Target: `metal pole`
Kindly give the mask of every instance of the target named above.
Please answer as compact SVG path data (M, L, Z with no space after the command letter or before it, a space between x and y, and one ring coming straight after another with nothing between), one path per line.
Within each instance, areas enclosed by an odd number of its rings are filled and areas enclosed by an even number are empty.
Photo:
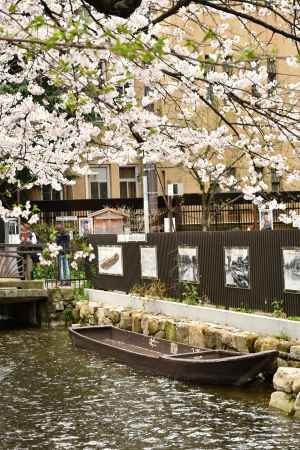
M144 175L143 178L143 189L144 209L144 229L145 233L149 233L150 229L149 216L149 209L148 190L148 184L147 175Z

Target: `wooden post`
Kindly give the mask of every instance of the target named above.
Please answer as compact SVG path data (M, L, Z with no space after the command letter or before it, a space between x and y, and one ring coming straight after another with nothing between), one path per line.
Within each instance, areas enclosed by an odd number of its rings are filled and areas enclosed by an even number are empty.
M26 254L25 259L25 279L27 280L31 280L32 262L32 260L30 254Z
M257 206L253 204L252 206L253 216L253 230L258 231L259 229L259 215Z

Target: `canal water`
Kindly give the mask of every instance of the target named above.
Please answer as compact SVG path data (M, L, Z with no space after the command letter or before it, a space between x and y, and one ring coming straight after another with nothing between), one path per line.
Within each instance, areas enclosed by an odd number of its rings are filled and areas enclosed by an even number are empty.
M270 392L259 383L246 389L218 388L193 386L158 377L150 377L107 359L103 360L90 353L73 348L66 331L18 330L19 331L0 331L0 449L33 450L79 449L84 450L102 449L111 450L244 450L252 449L277 450L300 450L300 422L283 416L267 409Z

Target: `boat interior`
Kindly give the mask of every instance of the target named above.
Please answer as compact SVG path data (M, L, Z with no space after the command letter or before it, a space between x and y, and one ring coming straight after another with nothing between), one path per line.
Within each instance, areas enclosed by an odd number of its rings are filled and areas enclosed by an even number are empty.
M123 330L109 326L105 326L103 327L88 327L76 328L76 332L84 336L119 349L154 357L158 357L162 354L170 356L173 358L181 358L194 360L207 359L214 359L240 355L240 353L224 350L216 350L194 347L184 344L172 342L163 339L159 339L152 336L147 336L129 331Z

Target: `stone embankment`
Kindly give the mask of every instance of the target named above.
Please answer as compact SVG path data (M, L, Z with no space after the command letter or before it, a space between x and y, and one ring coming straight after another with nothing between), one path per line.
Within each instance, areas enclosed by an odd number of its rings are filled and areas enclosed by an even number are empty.
M73 311L73 322L85 325L113 325L120 328L173 341L184 343L197 347L203 347L215 349L224 349L233 350L241 352L257 352L276 349L288 356L291 348L300 345L300 341L294 340L286 340L279 337L269 336L263 336L253 332L242 331L232 327L210 323L203 323L198 321L186 320L181 320L159 314L150 314L141 309L134 309L121 306L116 306L102 305L98 302L77 302ZM278 357L278 366L283 366L300 367L300 361L288 361Z
M71 288L67 287L61 287L57 288L52 288L47 290L48 294L47 317L43 322L43 325L54 327L61 326L65 327L66 321L66 311L71 311L75 308L76 300L76 289Z
M269 406L296 418L300 419L300 368L286 367L279 367L273 379L274 390L276 391L272 393ZM300 346L291 346L291 354L300 360Z

